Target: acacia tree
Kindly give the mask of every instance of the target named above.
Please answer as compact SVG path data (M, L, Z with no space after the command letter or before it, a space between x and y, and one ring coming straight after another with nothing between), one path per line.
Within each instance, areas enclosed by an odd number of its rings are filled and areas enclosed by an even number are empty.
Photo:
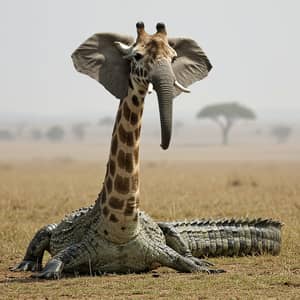
M13 140L15 136L13 134L10 130L6 129L0 129L0 140L7 140L5 141Z
M50 141L55 142L61 141L64 138L65 134L64 130L61 126L55 125L48 129L47 133L46 131L46 136Z
M98 125L101 126L105 126L110 127L114 124L114 120L113 118L109 116L104 116L106 117L102 117L98 122Z
M235 122L241 119L245 119L252 120L256 118L254 112L249 108L239 104L240 103L232 102L230 103L221 103L217 104L209 105L200 110L196 116L196 117L201 119L206 118L210 119L215 122L219 125L222 131L222 144L227 146L228 142L228 138L229 132Z

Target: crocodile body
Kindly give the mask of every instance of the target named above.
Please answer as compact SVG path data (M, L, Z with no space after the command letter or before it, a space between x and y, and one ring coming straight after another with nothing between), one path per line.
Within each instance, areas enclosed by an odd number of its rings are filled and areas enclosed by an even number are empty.
M205 220L166 222L154 222L145 212L139 212L139 219L140 229L138 235L126 244L118 244L107 241L99 229L97 204L86 208L82 208L65 217L59 224L48 225L39 230L29 245L23 261L11 269L15 271L42 271L42 255L46 249L53 256L41 273L37 273L40 278L44 271L51 278L57 278L61 276L62 271L69 273L81 273L90 274L113 273L146 272L160 265L171 267L183 272L209 271L213 273L214 269L208 269L209 263L198 258L208 256L236 256L268 253L275 255L279 253L281 241L281 223L269 219L263 220L259 219L231 220Z
M81 209L64 218L58 225L54 224L48 225L38 231L31 242L28 247L23 261L10 269L13 271L41 271L33 275L33 277L44 278L59 278L62 272L71 273L81 273L88 274L145 272L154 268L160 265L167 266L183 272L196 272L200 271L211 272L220 272L221 270L208 269L209 264L203 261L188 257L192 255L183 255L168 246L164 235L158 224L151 219L148 215L142 212L138 212L138 220L139 226L137 235L125 243L117 243L107 240L101 226L99 215L99 210L96 203L94 206ZM42 268L42 259L45 249L53 256L48 262L44 268Z
M276 255L280 254L281 242L281 231L282 223L269 219L250 219L222 219L218 220L206 219L202 219L189 221L157 222L157 223L165 238L167 245L182 254L182 251L177 242L182 241L194 257L202 257L233 256L258 255L266 253ZM54 255L69 245L80 242L87 231L95 220L93 213L94 206L78 209L66 217L53 232L50 241L50 254ZM142 226L155 222L150 217L143 212L140 212L139 216ZM74 240L73 232L77 231L78 240Z

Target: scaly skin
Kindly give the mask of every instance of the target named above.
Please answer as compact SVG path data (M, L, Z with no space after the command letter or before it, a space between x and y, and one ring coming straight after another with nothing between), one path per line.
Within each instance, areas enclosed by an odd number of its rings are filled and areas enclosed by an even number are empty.
M279 255L281 244L281 229L282 225L280 222L268 219L241 219L237 220L233 219L211 220L204 220L198 220L181 222L162 222L158 223L160 227L163 231L166 238L167 244L178 252L182 254L186 246L193 256L200 257L207 256L211 257L222 256L233 256L256 255L267 253L274 255Z
M48 225L39 230L29 245L24 260L10 270L15 271L42 271L32 276L40 278L60 278L62 272L91 274L114 273L144 272L161 265L170 267L182 272L201 272L218 273L224 271L210 268L210 263L199 259L196 257L224 255L242 255L267 253L278 254L280 250L281 223L270 220L222 220L218 221L208 220L200 220L189 222L164 222L156 223L147 215L143 212L139 212L140 230L137 236L129 242L124 244L113 243L106 240L98 225L99 216L96 205L85 208L79 209L63 219L58 225L54 224ZM43 270L41 264L44 250L48 250L52 257Z
M51 278L56 279L61 277L62 272L71 273L99 274L106 273L117 273L144 272L153 269L160 265L170 267L182 272L198 272L219 273L224 271L210 268L210 264L199 259L180 254L168 246L163 233L157 223L152 220L149 216L140 211L138 216L140 225L138 234L128 242L123 244L114 243L106 239L99 225L99 211L97 205L81 209L73 213L57 225L49 225L38 231L32 241L29 245L25 256L22 262L10 269L13 271L42 271L33 275L33 277L49 279ZM44 250L49 251L52 257L43 269L41 267L41 262Z

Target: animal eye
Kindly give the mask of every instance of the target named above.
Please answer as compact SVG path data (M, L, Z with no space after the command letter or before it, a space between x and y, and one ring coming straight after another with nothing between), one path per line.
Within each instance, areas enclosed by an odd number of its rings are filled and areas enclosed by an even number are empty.
M139 60L144 56L142 54L138 53L136 53L135 56L134 56L137 61Z

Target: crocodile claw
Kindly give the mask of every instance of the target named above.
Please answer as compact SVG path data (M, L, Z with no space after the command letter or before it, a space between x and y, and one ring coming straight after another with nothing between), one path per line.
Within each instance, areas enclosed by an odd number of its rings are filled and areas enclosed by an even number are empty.
M198 272L203 272L209 274L216 274L225 273L226 271L222 269L214 269L206 267L199 267L197 271Z
M204 272L210 274L214 274L225 273L226 271L222 269L216 269L210 268L215 265L214 264L208 261L200 259L196 257L189 257L189 259L193 261L193 263L197 266L196 271L197 272Z
M209 269L209 274L215 274L226 273L226 271L222 269Z
M51 259L53 260L50 260L42 271L31 275L31 277L39 279L60 279L63 267L63 262L60 262L62 261L55 259Z
M18 264L14 266L9 268L9 270L15 272L30 271L34 272L39 271L42 269L42 265L39 263L35 261L28 260L24 260Z
M214 264L206 260L203 260L196 257L189 257L194 263L200 266L207 267L214 266Z

